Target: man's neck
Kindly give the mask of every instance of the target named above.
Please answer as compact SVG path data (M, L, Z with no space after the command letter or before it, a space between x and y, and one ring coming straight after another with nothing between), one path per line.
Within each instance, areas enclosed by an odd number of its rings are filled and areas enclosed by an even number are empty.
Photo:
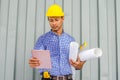
M51 30L54 32L58 35L60 36L62 34L63 30L62 28L58 30Z

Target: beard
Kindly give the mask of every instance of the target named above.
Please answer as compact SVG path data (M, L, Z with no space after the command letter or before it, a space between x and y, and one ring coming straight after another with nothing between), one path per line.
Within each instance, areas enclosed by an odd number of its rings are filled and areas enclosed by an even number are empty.
M55 26L51 27L53 29L51 30L58 31L60 31L58 30L62 27L58 26L53 27Z
M62 26L59 26L55 27L51 27L53 32L59 32L62 28Z

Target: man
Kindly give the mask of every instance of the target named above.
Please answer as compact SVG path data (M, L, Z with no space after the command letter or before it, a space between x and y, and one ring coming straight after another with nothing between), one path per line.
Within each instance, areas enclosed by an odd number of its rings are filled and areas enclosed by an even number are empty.
M70 65L74 66L77 69L81 69L83 65L86 62L81 62L79 56L76 61L70 60L69 59L69 51L70 43L73 41L75 41L73 37L72 37L66 33L64 32L63 27L64 18L64 14L61 7L59 5L55 4L54 4L48 9L48 13L47 11L46 15L48 18L48 19L51 29L50 31L46 33L39 37L34 47L35 50L49 50L50 52L51 61L52 65L52 69L49 70L41 69L39 71L41 75L44 71L48 71L49 72L51 76L51 80L72 80L72 76L71 78L72 73ZM30 58L29 63L32 68L36 68L35 67L40 65L41 64L39 60L36 58L32 58L34 57ZM44 80L44 78L41 79Z

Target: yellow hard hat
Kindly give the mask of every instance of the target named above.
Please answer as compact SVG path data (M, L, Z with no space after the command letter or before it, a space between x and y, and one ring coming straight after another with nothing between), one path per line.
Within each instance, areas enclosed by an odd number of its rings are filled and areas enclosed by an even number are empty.
M46 16L50 17L51 16L64 16L64 14L61 7L59 5L55 4L54 4L50 6L46 14Z

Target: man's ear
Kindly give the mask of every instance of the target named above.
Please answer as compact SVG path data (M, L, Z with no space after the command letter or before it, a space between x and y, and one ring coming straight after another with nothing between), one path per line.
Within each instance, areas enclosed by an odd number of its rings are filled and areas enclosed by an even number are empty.
M63 19L64 21L64 17L63 15Z
M63 19L64 22L64 16L60 17Z

